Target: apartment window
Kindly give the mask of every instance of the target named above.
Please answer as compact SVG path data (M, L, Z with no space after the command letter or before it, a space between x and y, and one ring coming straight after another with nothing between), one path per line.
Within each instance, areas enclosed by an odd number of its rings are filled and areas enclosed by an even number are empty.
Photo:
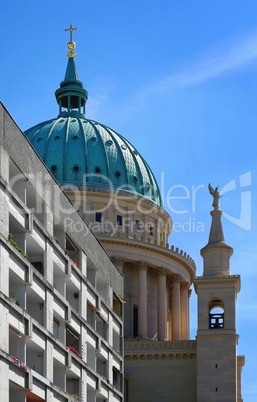
M59 339L59 334L60 324L59 320L57 320L54 316L53 321L53 333L55 337Z
M66 327L66 344L70 350L78 356L81 357L80 352L79 354L80 342L80 335L76 333L73 329L67 326Z
M113 367L113 386L119 390L121 391L121 374L119 370L115 367Z
M38 261L39 262L31 262L31 263L37 270L39 272L43 275L44 275L44 270L42 262Z
M118 226L122 226L123 222L123 217L121 215L117 215L117 224Z
M116 314L121 317L122 315L122 305L121 296L117 297L114 293L113 296L113 309Z

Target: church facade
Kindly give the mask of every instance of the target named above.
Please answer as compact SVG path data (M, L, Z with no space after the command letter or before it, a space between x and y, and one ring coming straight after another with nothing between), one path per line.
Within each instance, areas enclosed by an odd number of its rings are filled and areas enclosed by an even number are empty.
M70 37L67 67L65 77L55 94L59 109L58 117L41 123L25 131L25 135L52 174L55 185L63 198L68 197L74 209L71 214L62 214L60 222L53 228L52 217L48 225L52 237L42 249L40 261L30 261L29 269L34 271L33 262L40 262L44 269L39 276L43 283L53 276L54 261L52 255L56 249L69 268L68 275L74 272L76 280L63 279L64 273L59 272L50 283L59 303L64 303L70 315L74 314L74 303L78 303L81 316L69 322L65 335L70 340L73 325L78 339L75 343L80 356L74 356L74 351L69 349L63 359L65 367L52 366L54 348L48 350L49 365L46 370L29 367L37 374L38 385L44 380L59 387L58 400L53 390L41 394L39 401L72 400L76 397L81 401L165 402L171 400L178 402L234 401L242 402L241 389L241 372L245 358L236 355L238 338L235 325L237 294L240 290L240 276L230 274L230 257L234 251L225 242L217 194L210 188L213 199L212 221L208 243L201 251L204 263L203 276L196 276L196 266L191 257L184 251L168 244L172 229L172 220L164 209L158 185L149 165L131 143L117 132L102 124L86 118L85 110L88 94L78 76L75 63L75 44L72 39L73 27L69 26ZM190 296L193 286L198 298L198 326L196 339L190 340ZM59 317L56 311L57 317L40 322L54 337ZM39 304L46 303L47 312L52 308L53 300L46 291L46 300L43 296ZM61 254L59 248L65 249L67 245L73 247L68 256ZM31 390L24 393L22 401L32 401ZM10 355L10 346L4 345L3 335L1 350ZM87 334L93 324L95 341ZM43 202L50 211L51 197ZM2 124L1 138L8 137ZM0 290L8 298L8 286ZM25 365L33 366L24 353ZM72 389L73 379L77 379L77 389ZM41 197L44 192L45 183L41 183ZM37 159L31 148L30 159ZM87 234L92 240L91 246L87 244ZM87 315L84 311L85 304L83 300L87 300ZM82 278L78 271L76 263L81 267ZM24 381L21 386L25 389L29 385ZM23 312L30 313L24 303ZM85 352L80 349L85 344L88 348ZM90 374L95 375L96 381L92 382ZM20 235L15 231L17 243ZM6 372L9 363L4 361ZM73 300L72 295L78 295L78 299ZM12 385L15 378L9 376ZM5 239L9 229L5 228ZM26 273L20 284L25 282Z

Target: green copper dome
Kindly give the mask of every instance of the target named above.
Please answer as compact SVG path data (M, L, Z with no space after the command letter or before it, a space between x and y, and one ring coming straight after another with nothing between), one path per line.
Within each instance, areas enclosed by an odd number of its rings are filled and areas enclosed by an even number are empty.
M67 67L64 81L61 82L60 87L55 93L59 108L59 114L57 118L39 124L25 131L25 134L39 155L60 184L64 186L75 186L81 189L106 189L112 191L120 190L124 195L124 192L143 197L162 207L162 202L158 186L150 167L129 141L108 127L95 121L87 119L85 115L85 106L88 96L87 91L83 88L83 84L79 81L74 59L76 55L73 51L75 43L71 41L67 44L69 49Z

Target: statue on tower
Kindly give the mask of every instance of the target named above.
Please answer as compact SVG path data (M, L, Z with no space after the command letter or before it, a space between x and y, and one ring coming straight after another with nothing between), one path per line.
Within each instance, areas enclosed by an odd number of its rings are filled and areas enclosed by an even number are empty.
M219 200L221 196L218 190L218 186L214 189L209 182L208 188L210 193L213 197L213 201L212 205L215 210L218 209L219 209Z

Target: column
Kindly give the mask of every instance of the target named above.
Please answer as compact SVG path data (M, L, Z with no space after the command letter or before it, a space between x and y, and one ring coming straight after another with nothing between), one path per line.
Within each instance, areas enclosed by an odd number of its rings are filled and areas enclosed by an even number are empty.
M189 333L189 321L188 317L189 311L189 303L188 292L190 285L188 282L184 281L181 284L181 339L184 340L189 339L188 335Z
M146 338L147 338L147 263L143 261L139 261L137 264L138 270L138 331L139 337Z
M189 309L190 304L189 302L191 294L192 294L192 289L189 289L188 292L188 339L190 339L190 307Z
M167 298L166 277L166 271L163 267L158 270L158 340L166 340L167 338Z
M180 288L181 276L176 274L172 276L171 280L172 284L172 335L172 340L180 340Z

